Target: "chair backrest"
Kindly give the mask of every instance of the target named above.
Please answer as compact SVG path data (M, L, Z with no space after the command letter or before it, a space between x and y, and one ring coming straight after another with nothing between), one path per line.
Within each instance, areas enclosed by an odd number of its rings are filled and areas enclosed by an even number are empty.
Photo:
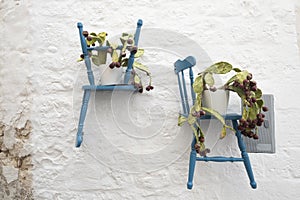
M82 52L84 56L84 59L87 71L88 78L90 85L95 85L93 72L92 70L90 56L89 58L88 52L93 50L100 51L108 51L106 50L110 47L106 46L96 47L88 47L84 36L83 33L83 26L81 22L79 22L78 21L77 26L79 30L80 42L81 42ZM127 84L130 78L131 73L132 69L132 66L134 62L134 53L131 52L128 62L128 67L127 65L126 73L124 77L124 83ZM139 19L137 23L137 26L136 31L134 37L135 46L138 47L138 43L140 34L141 27L143 23L141 19ZM116 49L121 49L124 47L121 45Z
M182 114L187 116L188 115L190 110L189 101L188 90L186 84L185 76L185 72L189 73L190 84L189 88L192 101L193 105L195 102L195 94L193 89L194 77L192 67L194 67L196 64L196 59L190 55L183 60L177 60L174 64L174 69L178 79L178 83L181 99L183 112Z

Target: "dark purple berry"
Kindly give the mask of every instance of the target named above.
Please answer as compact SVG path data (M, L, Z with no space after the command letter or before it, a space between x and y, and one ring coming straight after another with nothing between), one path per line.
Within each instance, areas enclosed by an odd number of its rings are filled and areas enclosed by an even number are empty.
M247 80L251 80L252 78L252 74L250 72L247 76Z
M147 86L146 89L148 91L152 90L151 89L150 86ZM194 114L193 115L195 118Z
M95 43L92 43L92 46L95 46Z
M121 65L120 62L115 62L115 67L120 68Z
M83 59L84 58L84 54L81 54L80 57L81 58Z
M90 41L92 40L92 37L91 36L87 36L87 40Z
M248 84L249 84L249 80L245 79L243 82L243 84L244 86Z
M129 39L128 38L127 43L131 45L132 43L133 45L133 40L131 39Z
M199 139L200 143L204 143L205 142L205 138L202 136L200 136Z
M208 89L211 89L209 90L213 92L217 91L217 88L215 86L213 86Z
M252 86L251 89L251 91L255 91L253 92L257 91L257 86Z
M262 109L265 113L266 112L268 111L268 107L264 106L263 105Z
M150 84L150 89L153 90L155 88L151 85Z
M202 110L200 110L200 115L202 116L206 114L206 112Z
M83 31L83 36L86 37L89 35L88 31Z
M143 93L143 87L140 87L138 91L139 93Z
M258 138L259 140L259 136L256 134L254 134L253 137L253 139L257 140Z
M112 69L117 65L115 64L117 63L113 62L108 66Z
M138 47L134 46L131 48L131 53L135 54L137 52L137 48Z
M124 53L123 51L121 54L122 57L125 57L126 55L125 51Z

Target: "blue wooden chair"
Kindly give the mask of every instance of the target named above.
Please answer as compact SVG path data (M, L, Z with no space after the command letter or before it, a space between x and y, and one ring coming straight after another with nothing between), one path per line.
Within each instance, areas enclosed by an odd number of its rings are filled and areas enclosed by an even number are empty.
M191 144L191 148L189 166L189 172L187 186L188 189L192 189L193 185L193 180L196 161L203 161L207 162L211 161L216 162L243 162L250 180L250 184L253 189L257 187L252 170L251 165L240 131L238 131L238 121L241 117L241 115L235 114L228 114L225 116L225 120L231 120L233 127L236 131L236 137L238 141L238 145L241 152L241 157L229 157L219 156L209 157L205 155L201 156L197 155L195 147L196 142L195 135ZM192 67L195 66L196 62L195 57L190 56L182 60L177 60L174 64L174 69L176 74L178 78L178 82L181 99L183 112L181 113L184 117L189 115L190 107L189 102L192 102L194 104L196 96L193 90L193 86L194 78ZM187 86L184 73L189 73L190 83L189 89ZM214 118L211 115L205 115L198 120L205 120L210 119ZM190 90L190 92L187 91Z
M116 90L137 91L137 88L129 82L134 61L134 53L131 52L128 62L127 68L124 77L124 84L114 85L95 85L94 77L91 65L91 61L87 51L93 50L100 51L107 51L108 46L95 47L89 47L87 46L85 38L83 34L83 27L82 23L78 22L77 26L79 30L80 42L81 42L82 52L84 56L84 61L86 66L88 79L89 81L89 85L85 85L82 87L84 91L82 103L79 120L77 133L76 138L76 147L80 147L83 140L83 131L84 123L89 102L91 91L109 91ZM135 46L138 46L139 37L142 24L143 24L141 19L138 19L136 31L134 37ZM121 45L116 49L122 49Z

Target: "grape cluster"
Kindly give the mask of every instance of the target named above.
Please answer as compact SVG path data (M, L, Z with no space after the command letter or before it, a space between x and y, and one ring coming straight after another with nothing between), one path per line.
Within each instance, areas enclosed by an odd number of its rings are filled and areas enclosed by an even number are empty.
M259 138L257 134L254 130L255 129L263 124L265 116L266 115L262 113L262 111L267 113L268 109L266 106L262 106L262 108L258 110L258 115L257 113L256 118L252 118L251 120L249 116L245 119L243 118L239 120L238 130L240 130L242 134L250 138L256 139L260 139ZM249 73L246 79L241 82L243 83L241 83L237 80L234 81L232 86L238 88L242 90L244 95L245 95L245 100L246 105L243 106L245 106L249 109L253 109L257 100L255 96L255 92L258 90L256 82L252 80L252 75L253 74Z

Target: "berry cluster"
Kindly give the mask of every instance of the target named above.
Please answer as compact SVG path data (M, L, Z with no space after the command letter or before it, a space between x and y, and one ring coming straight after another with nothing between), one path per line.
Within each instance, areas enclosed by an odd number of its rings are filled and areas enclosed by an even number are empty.
M268 109L266 106L258 105L257 103L258 101L263 102L260 98L260 95L257 96L256 92L259 90L255 81L252 80L252 75L253 74L249 73L246 78L246 79L241 82L239 80L235 80L232 85L232 86L241 90L240 94L244 95L244 107L248 112L248 114L243 117L243 118L239 120L238 130L240 130L242 134L250 138L256 139L260 139L259 138L257 134L257 127L262 126L265 116L266 115L262 113L262 111L267 113ZM254 116L253 114L254 111Z

